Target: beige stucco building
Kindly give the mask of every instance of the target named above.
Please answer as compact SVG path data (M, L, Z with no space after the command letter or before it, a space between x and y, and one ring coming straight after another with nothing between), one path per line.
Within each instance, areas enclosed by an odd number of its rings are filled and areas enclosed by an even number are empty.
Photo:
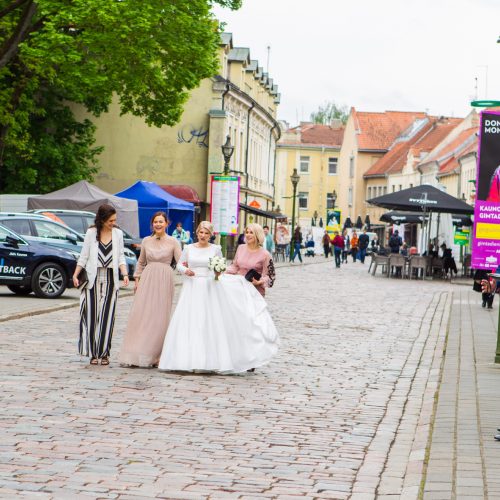
M143 119L128 114L121 117L118 102L114 101L108 112L97 118L91 118L97 127L96 142L105 148L99 160L100 168L95 180L96 185L114 194L139 180L153 181L160 185L188 185L196 191L201 202L201 217L208 217L210 197L210 173L222 173L224 163L221 146L229 135L235 148L230 163L231 173L241 176L240 202L244 205L254 202L264 210L272 209L274 194L275 166L275 151L280 132L276 117L280 97L277 86L256 60L251 60L249 48L234 47L232 34L223 32L220 45L220 73L211 78L203 80L198 88L192 91L179 124L172 127L165 126L160 128L148 126ZM245 223L246 213L241 213L240 218L241 224ZM84 112L78 108L75 113L82 119Z
M297 188L296 209L296 219L301 227L309 227L314 217L315 223L319 225L320 219L326 226L326 211L334 206L334 192L338 194L339 186L338 163L344 132L341 122L336 122L331 125L323 125L304 122L293 128L286 128L278 144L277 156L276 203L286 215L291 216L293 203L293 188L290 178L295 168L300 177Z

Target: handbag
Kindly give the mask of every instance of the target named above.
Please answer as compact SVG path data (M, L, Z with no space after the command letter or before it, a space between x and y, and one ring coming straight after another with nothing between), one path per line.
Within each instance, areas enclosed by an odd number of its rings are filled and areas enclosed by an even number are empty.
M246 273L245 278L246 280L250 282L255 278L258 282L261 278L261 274L257 271L255 269L251 269Z
M80 272L77 277L79 284L77 288L80 290L82 290L88 283L89 282L88 275L85 268L82 268Z

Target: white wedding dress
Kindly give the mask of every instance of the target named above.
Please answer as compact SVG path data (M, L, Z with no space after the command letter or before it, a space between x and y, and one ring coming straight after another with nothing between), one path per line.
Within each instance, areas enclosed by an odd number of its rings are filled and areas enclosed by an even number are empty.
M222 256L220 246L211 244L208 248L198 248L191 244L184 248L178 267L181 272L186 271L182 263L187 262L189 268L195 273L194 277L185 276L178 303L169 325L158 368L162 370L189 371L208 371L237 373L264 365L276 354L279 344L279 335L270 316L266 302L253 285L238 275L222 275L216 282L213 272L208 269L209 257Z

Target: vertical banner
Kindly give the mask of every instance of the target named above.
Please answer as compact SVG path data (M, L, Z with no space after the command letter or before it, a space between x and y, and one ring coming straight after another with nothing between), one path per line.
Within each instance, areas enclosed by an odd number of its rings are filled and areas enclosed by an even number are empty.
M500 112L490 111L482 111L481 118L479 148L476 177L476 200L474 210L474 219L472 245L472 258L471 267L477 269L495 270L500 263Z
M236 235L238 230L239 208L239 194L240 178L237 176L218 176L214 175L211 180L211 204L210 219L214 227L214 233L224 235Z
M341 233L341 209L327 209L326 222L326 229L328 233L332 235L335 230Z

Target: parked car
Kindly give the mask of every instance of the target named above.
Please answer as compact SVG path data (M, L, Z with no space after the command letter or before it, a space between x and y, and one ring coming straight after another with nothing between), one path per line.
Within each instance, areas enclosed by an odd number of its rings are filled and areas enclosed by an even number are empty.
M72 287L72 278L77 262L78 254L51 246L31 242L4 226L0 224L0 285L5 285L13 292L19 295L27 295L34 292L36 296L43 298L55 298L60 296L68 287Z
M83 245L84 237L66 225L56 222L41 214L27 213L10 213L0 212L0 223L23 237L27 240L46 245L54 246L75 253L78 257ZM125 247L125 256L128 268L129 277L133 277L137 264L137 259L134 253L129 249Z
M29 213L35 213L48 216L49 214L57 218L61 222L65 224L83 236L89 227L94 224L95 214L89 211L83 211L60 209L38 209L34 210L30 210ZM131 236L127 231L120 228L124 234L124 245L135 253L135 254L139 258L142 239Z

